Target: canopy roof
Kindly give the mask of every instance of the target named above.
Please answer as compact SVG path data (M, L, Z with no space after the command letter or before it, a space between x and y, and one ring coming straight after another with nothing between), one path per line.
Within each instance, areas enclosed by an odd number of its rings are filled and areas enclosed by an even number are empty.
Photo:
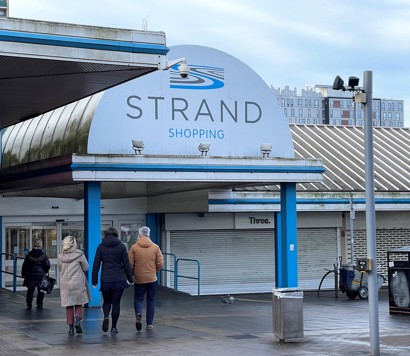
M154 32L107 28L9 18L0 18L0 129L62 106L121 83L159 69L165 58L168 49L165 44L165 34L161 32Z

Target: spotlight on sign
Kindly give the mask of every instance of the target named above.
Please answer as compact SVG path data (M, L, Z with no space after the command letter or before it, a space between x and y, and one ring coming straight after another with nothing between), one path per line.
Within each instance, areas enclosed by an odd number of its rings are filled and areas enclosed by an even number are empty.
M260 147L261 152L263 157L269 157L270 154L272 150L272 144L268 143L262 143Z
M132 140L132 146L135 152L135 154L141 155L141 152L144 148L144 142L140 140Z
M201 156L206 156L210 148L211 143L209 142L201 142L198 147L198 149L201 153Z

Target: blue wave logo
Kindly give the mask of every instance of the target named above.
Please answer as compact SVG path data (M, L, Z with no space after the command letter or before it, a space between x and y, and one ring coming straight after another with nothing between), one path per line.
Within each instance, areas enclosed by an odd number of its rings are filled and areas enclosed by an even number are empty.
M224 69L222 68L208 66L194 65L189 64L190 70L188 78L181 78L178 69L180 64L176 64L170 68L170 88L177 89L184 89L205 90L218 89L224 87Z

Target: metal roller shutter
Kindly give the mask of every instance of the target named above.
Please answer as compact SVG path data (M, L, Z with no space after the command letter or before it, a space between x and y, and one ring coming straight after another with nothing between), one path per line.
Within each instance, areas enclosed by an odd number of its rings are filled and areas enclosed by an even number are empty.
M179 258L199 259L201 267L201 294L219 294L255 292L264 292L272 289L274 282L274 230L204 230L200 231L172 231L170 243L171 252ZM197 289L195 280L179 278L179 290L185 291L192 294L196 294ZM196 265L182 262L179 266L179 275L195 276L196 272Z
M337 262L338 253L337 252L337 232L336 228L321 228L315 229L312 228L308 229L298 229L298 248L299 252L298 259L298 268L299 288L306 290L317 290L319 286L320 281L323 276L329 269L333 269L333 264ZM322 285L322 289L334 287L334 274L327 276Z
M201 270L201 294L223 294L271 292L274 287L275 276L274 271L274 230L202 230L200 231L170 231L170 252L175 254L177 258L196 259L200 262ZM317 289L321 279L327 269L331 269L337 258L337 235L335 227L326 229L298 229L299 288L306 289ZM180 277L178 282L179 290L195 295L197 291L197 281L192 279ZM179 266L179 276L197 277L197 267L195 263L180 261ZM333 288L333 278L327 278L324 282L322 288ZM171 264L171 269L175 268Z

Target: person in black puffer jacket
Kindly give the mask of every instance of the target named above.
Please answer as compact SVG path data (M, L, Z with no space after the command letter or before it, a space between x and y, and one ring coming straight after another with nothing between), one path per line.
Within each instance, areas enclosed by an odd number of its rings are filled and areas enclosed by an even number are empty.
M43 308L44 293L39 290L38 286L42 279L48 272L50 268L50 262L45 252L42 248L42 240L37 238L34 242L33 248L26 256L22 266L21 274L24 279L23 286L27 287L26 303L28 309L32 308L32 303L35 289L37 288L37 295L36 302L37 308Z
M92 284L95 289L98 283L98 273L102 265L101 280L101 286L100 290L103 295L103 311L104 317L102 325L102 330L107 333L108 329L110 311L112 319L111 334L118 334L117 325L120 313L120 303L124 289L134 282L130 267L127 250L125 246L118 237L118 233L116 229L112 227L105 231L103 241L97 248L94 260L92 272Z

